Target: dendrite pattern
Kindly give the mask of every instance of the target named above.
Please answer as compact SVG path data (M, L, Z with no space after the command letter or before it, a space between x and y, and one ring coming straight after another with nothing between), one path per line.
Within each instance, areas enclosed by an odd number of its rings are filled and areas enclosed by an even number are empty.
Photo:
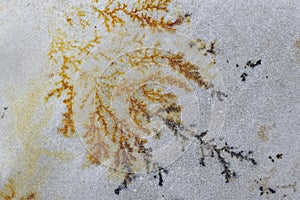
M66 137L75 136L75 130L81 138L87 150L87 159L91 164L107 166L112 172L121 176L122 180L119 186L115 190L116 194L127 187L136 177L138 173L157 173L153 176L159 180L158 185L163 186L163 176L168 174L167 166L185 151L190 143L195 140L199 141L200 155L200 164L205 166L205 158L208 153L213 157L217 158L222 167L227 182L237 175L231 170L230 164L225 155L241 160L246 160L256 165L256 161L251 157L253 152L237 151L226 143L222 148L205 139L206 133L199 133L199 127L203 128L210 123L222 124L222 121L213 122L216 109L223 109L224 100L214 101L215 91L225 94L222 90L220 78L215 67L217 54L215 41L209 44L199 39L194 40L175 34L176 26L188 21L190 14L179 15L176 19L168 19L163 15L169 12L171 0L139 0L130 4L109 0L105 5L99 1L95 0L88 6L104 26L107 32L111 32L118 26L127 26L129 21L137 29L133 31L123 31L106 40L98 31L94 31L94 37L84 41L71 37L59 29L52 38L48 55L53 65L57 66L58 70L54 89L48 93L44 100L48 101L54 97L61 99L66 107L62 117L62 125L57 131ZM77 15L80 19L80 27L85 30L91 24L85 19L86 14L83 10L77 9ZM75 24L67 14L65 19L71 28L75 28ZM200 101L201 98L206 99L213 97L211 101ZM202 113L204 117L200 118L200 106ZM221 106L211 106L212 102Z

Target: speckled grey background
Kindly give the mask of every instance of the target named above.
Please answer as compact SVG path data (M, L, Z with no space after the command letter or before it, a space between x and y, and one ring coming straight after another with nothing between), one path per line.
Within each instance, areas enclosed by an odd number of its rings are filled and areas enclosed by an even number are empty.
M254 158L258 161L257 165L232 160L231 164L238 174L238 178L229 183L225 183L224 176L220 174L221 166L213 159L208 159L206 167L200 167L196 144L191 145L188 151L168 168L169 174L164 176L164 186L160 188L156 179L148 175L138 177L127 190L122 191L118 197L113 191L117 185L114 181L105 180L105 168L95 166L82 170L79 164L83 158L79 157L66 164L58 164L42 189L43 193L43 199L165 199L169 200L210 199L300 199L299 183L300 177L299 155L300 147L300 62L300 51L296 44L300 37L300 1L294 0L251 1L243 0L230 0L226 1L212 0L185 1L173 2L191 14L191 22L189 26L185 26L178 31L192 38L200 38L206 41L216 41L217 47L217 65L224 80L225 92L227 96L224 100L227 107L226 117L221 139L241 149L254 151ZM0 1L0 90L20 84L30 78L32 72L43 71L49 40L46 23L47 12L43 9L62 2L16 1ZM9 120L9 111L7 119L1 119L1 138L8 134L7 127L14 126ZM261 195L259 188L263 183L276 190L275 194L270 193ZM1 169L1 184L3 185L9 173L7 164L2 164L6 168ZM248 60L255 61L261 60L261 64L254 68L244 68ZM1 162L6 162L4 156L7 143L0 141ZM1 96L0 105L11 106L11 102ZM244 72L249 74L243 82L240 76ZM54 136L52 140L61 140L60 136ZM282 159L277 159L276 154L282 154ZM74 145L81 145L80 141L74 141ZM15 88L16 93L23 88ZM295 183L295 187L285 187ZM56 144L64 144L64 140ZM265 138L261 138L262 133Z

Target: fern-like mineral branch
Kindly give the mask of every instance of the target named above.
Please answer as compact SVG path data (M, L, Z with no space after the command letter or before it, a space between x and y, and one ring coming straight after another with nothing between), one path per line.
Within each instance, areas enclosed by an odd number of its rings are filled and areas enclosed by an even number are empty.
M256 161L251 157L252 152L237 151L226 143L221 147L205 139L207 132L197 134L181 119L185 110L196 107L194 102L187 106L180 104L192 100L187 98L193 92L194 86L208 91L213 86L202 72L209 73L207 69L215 64L216 46L214 42L209 45L200 40L179 47L177 53L172 53L174 49L172 44L165 44L163 40L155 39L152 43L148 41L155 37L148 37L148 31L136 35L126 40L129 34L125 31L118 35L120 40L104 45L94 54L93 49L101 42L102 36L96 31L88 38L69 35L59 29L52 36L48 56L53 66L57 68L56 76L52 76L55 83L45 98L46 103L55 97L62 100L65 107L62 116L62 124L57 131L65 137L75 136L75 128L82 131L80 134L88 151L86 158L93 165L108 164L109 169L122 176L122 180L115 190L115 194L120 194L136 177L137 172L155 173L154 177L158 179L158 185L163 187L163 177L168 171L159 160L154 152L161 139L165 136L176 138L176 142L186 142L192 137L198 139L200 151L200 165L205 166L207 157L216 158L223 168L222 173L228 183L237 173L231 170L230 157L241 161L245 160L255 165ZM174 32L178 26L189 20L190 14L181 15L169 20L166 16L171 8L171 0L140 0L123 2L112 0L103 1L94 0L85 7L77 8L73 13L65 13L67 29L76 30L76 32L89 33L86 29L92 28L89 17L99 20L103 28L98 30L116 33L114 28L129 25L129 27L150 28L154 30L151 34ZM204 66L197 66L203 60L198 60L194 63L187 60L185 54L178 51L192 50L195 46L197 55L205 57L204 63L212 56L212 61ZM0 191L0 197L7 199L14 199L19 196L10 182L6 186L6 193ZM80 66L88 57L99 63L92 62L85 69ZM30 193L23 198L32 199L36 197L36 193ZM226 94L212 93L221 99ZM184 102L177 96L182 95ZM150 43L149 48L143 48ZM74 13L77 19L73 20ZM106 65L109 60L110 66ZM119 41L123 41L120 46ZM187 121L192 121L190 117Z
M152 16L151 13L155 12L159 12L168 13L168 7L172 0L147 0L139 1L135 2L130 5L123 3L119 2L112 1L114 0L109 0L105 7L102 9L96 7L98 6L93 6L93 10L98 14L98 18L103 20L104 25L109 33L113 27L114 28L117 24L121 26L125 25L126 19L121 17L125 15L134 22L138 22L141 27L162 28L166 30L175 31L175 26L182 24L186 19L190 17L189 13L183 16L179 16L175 21L167 20L163 16L158 19Z
M75 131L73 106L74 96L74 80L73 78L78 71L84 57L89 55L95 46L100 43L101 36L96 32L94 38L86 42L82 42L70 39L59 29L56 34L52 37L52 41L50 45L49 57L51 61L53 61L54 65L59 66L60 70L57 74L61 79L55 83L56 87L51 91L48 94L45 99L47 101L54 96L58 98L63 98L67 111L63 113L62 126L58 131L63 135L67 137L73 137ZM171 0L147 0L141 1L139 0L129 5L118 1L109 0L103 8L98 8L98 0L93 2L97 4L91 4L93 11L98 14L98 18L103 19L103 23L107 30L109 31L118 24L120 25L124 25L126 20L125 16L129 17L132 22L139 23L141 27L163 28L169 30L175 30L175 26L179 25L184 22L190 15L179 16L175 21L165 20L163 16L159 19L157 19L152 16L153 12L158 12L167 13ZM87 13L83 10L76 8L76 13L80 20L80 24L83 29L91 24L85 18ZM75 26L70 15L65 14L67 22L73 27Z
M151 145L149 148L149 140L142 136L148 136L156 130L156 126L153 130L150 125L153 119L157 123L165 125L173 135L182 142L188 140L186 133L191 134L191 131L184 127L181 117L184 106L179 104L177 93L166 91L166 87L161 86L168 85L182 89L187 92L191 91L190 86L179 78L161 74L162 65L171 72L176 71L179 77L189 80L206 89L209 85L200 74L199 67L185 60L183 55L163 51L156 48L139 49L133 52L125 54L126 58L115 61L109 66L110 70L96 78L97 82L94 88L95 92L92 102L93 108L89 119L84 126L85 132L83 135L84 142L89 150L88 160L94 164L100 164L108 160L110 168L122 173L124 178L122 183L115 191L116 194L127 187L129 183L133 180L133 174L144 170L148 173L154 170L158 170L159 185L162 185L162 174L166 172L153 159ZM145 78L130 80L126 79L127 74L118 66L124 65L124 60L128 61L125 65L138 74L145 74ZM126 104L122 109L115 107L114 100L118 101L120 98ZM87 92L88 97L83 97L84 104L80 109L85 109L92 96ZM152 80L160 84L151 84ZM111 91L116 91L113 96ZM151 74L145 73L150 70Z
M54 36L50 45L50 50L48 54L51 61L56 65L60 66L59 73L58 71L57 76L61 79L55 83L56 87L51 91L48 94L45 98L46 102L52 97L55 96L58 98L62 97L67 111L63 113L63 117L62 122L63 126L58 129L59 133L60 133L66 137L73 137L75 132L73 104L74 98L74 79L75 73L80 71L80 66L82 63L82 58L89 55L91 51L91 49L95 47L95 45L100 43L100 36L95 32L94 38L89 41L85 44L81 46L77 45L78 41L69 39L62 31L58 30L57 35Z
M205 158L207 157L216 158L223 168L223 171L221 172L225 177L225 179L227 183L231 180L237 176L236 172L231 170L230 166L230 162L225 158L225 154L229 155L232 158L238 159L239 161L243 161L243 160L251 162L254 165L258 164L257 163L254 158L250 156L254 153L251 151L246 152L242 151L235 151L236 147L230 146L225 141L225 145L221 147L213 143L214 140L205 141L204 138L207 135L208 131L206 131L199 134L196 134L195 137L199 142L200 146L200 162L199 160L200 165L205 166L206 166L205 162Z

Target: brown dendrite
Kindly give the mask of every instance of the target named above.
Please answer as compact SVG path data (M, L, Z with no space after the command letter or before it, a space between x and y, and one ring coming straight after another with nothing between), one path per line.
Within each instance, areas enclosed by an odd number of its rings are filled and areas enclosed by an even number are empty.
M175 77L170 77L159 72L166 65L171 72L176 71L182 77L195 83L196 85L207 89L209 85L200 74L197 66L189 62L184 60L184 56L180 54L172 54L155 48L153 49L140 49L130 54L126 54L126 59L121 58L117 61L113 62L108 71L97 78L95 83L95 94L93 99L89 92L80 109L89 111L88 107L93 106L87 122L84 125L84 130L83 139L89 151L88 159L95 164L100 164L109 162L109 168L114 172L118 171L123 177L122 183L115 191L116 195L123 189L127 188L128 184L134 179L136 172L144 171L149 174L152 171L158 171L159 180L159 185L162 185L162 172L166 172L157 162L153 160L152 149L150 143L160 138L162 133L154 135L150 140L142 136L149 136L156 131L155 126L153 131L150 126L152 122L165 125L172 134L179 140L189 140L186 136L187 129L185 128L181 119L181 114L183 107L179 104L177 95L172 92L166 91L162 85L169 85L178 87L188 92L192 91L186 83ZM147 74L139 80L127 80L123 78L126 74L118 67L124 64L125 59L132 70L136 73ZM121 108L114 108L114 102L112 105L112 99L117 101L121 99L128 103L123 112ZM161 81L160 85L154 84L150 84L154 77L157 83ZM152 74L146 72L148 70L154 70L153 68L159 69ZM155 64L155 67L150 64Z

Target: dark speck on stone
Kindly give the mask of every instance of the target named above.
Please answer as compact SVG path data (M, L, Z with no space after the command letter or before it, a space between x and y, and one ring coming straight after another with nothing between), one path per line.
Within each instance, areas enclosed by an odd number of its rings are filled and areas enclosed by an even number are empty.
M275 190L271 188L268 188L271 193L275 193Z
M278 159L282 159L283 154L279 153L281 154L277 154L276 157Z
M242 78L242 81L246 81L246 76L248 76L248 74L244 72L240 77Z
M255 66L261 65L261 60L256 61L256 63L253 62L249 60L246 64L245 68L248 66L252 68L257 67Z
M183 16L185 17L189 17L193 14L190 13L187 13Z

